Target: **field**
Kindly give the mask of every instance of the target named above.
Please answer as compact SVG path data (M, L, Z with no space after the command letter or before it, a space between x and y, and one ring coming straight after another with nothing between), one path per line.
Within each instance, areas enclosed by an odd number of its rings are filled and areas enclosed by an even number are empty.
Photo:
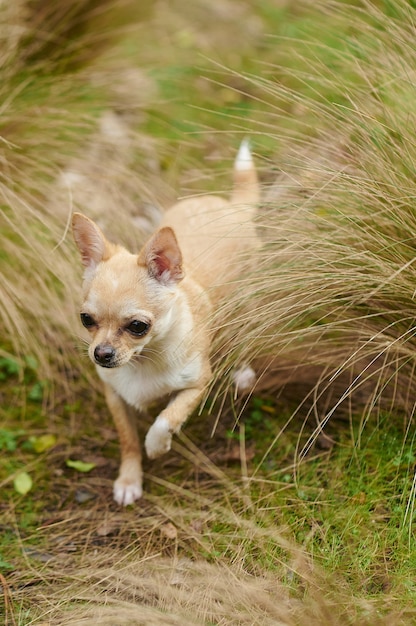
M414 46L416 7L412 1L212 0L140 2L136 0L21 0L0 5L1 52L0 213L0 611L6 626L126 625L401 626L416 622L415 477L415 335L416 53ZM145 462L145 497L124 510L112 502L112 482L118 469L118 444L94 369L87 356L79 316L81 269L69 227L72 210L81 210L98 220L109 236L137 250L153 227L155 216L179 196L230 192L232 161L243 137L249 137L263 186L257 226L264 242L253 269L241 276L215 314L214 379L200 411L190 420L166 457ZM252 361L259 379L249 396L236 399L231 381L234 365ZM146 433L151 417L140 420L140 432Z

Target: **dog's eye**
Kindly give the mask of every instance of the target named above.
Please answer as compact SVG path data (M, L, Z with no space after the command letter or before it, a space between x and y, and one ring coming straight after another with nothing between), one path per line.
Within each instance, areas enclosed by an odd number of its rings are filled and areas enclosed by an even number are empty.
M142 336L146 335L150 328L150 324L146 322L137 320L133 320L126 328L127 331L136 336Z
M95 321L94 320L89 314L85 313L81 313L80 316L81 321L84 327L88 329L91 328L96 325Z

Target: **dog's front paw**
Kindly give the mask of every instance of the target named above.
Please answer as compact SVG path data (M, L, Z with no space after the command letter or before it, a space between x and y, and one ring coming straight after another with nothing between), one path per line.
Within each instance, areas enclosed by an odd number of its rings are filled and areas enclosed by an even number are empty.
M166 418L162 416L159 416L150 428L145 439L145 447L147 455L151 460L169 451L171 447L172 437L172 433L170 429L169 424Z
M141 482L132 480L127 478L119 477L114 483L113 489L113 493L114 499L119 505L126 506L130 505L142 496L142 487Z

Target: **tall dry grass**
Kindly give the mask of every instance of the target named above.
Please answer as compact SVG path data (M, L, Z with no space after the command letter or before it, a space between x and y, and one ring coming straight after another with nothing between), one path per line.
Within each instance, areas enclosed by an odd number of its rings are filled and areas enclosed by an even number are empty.
M321 3L321 13L330 12L332 20L350 20L361 33L328 55L332 65L326 64L317 41L294 43L301 69L290 69L292 81L308 86L310 95L255 75L244 78L275 97L276 106L257 131L272 136L278 122L292 115L298 125L281 123L277 138L281 147L279 158L285 172L267 192L258 223L266 244L256 260L256 270L238 283L236 293L220 311L217 378L226 390L233 363L256 360L260 375L258 389L271 389L293 379L320 385L313 391L316 399L328 387L336 389L336 398L327 412L328 416L357 391L372 412L373 408L403 407L409 417L413 412L413 196L414 192L413 89L414 64L413 35L414 9L405 1L396 2L392 15L378 10L372 2L355 7L334 3ZM5 44L2 50L2 198L1 319L12 351L17 354L34 353L46 367L46 346L62 345L65 352L69 349L65 337L74 333L80 272L67 233L70 210L87 208L98 213L106 202L127 217L116 222L129 245L142 238L161 196L169 196L167 188L154 194L149 190L160 174L142 163L156 161L153 141L138 134L128 116L138 108L125 91L115 88L111 93L112 104L119 102L122 116L106 106L111 75L120 88L120 67L88 68L88 62L102 49L91 36L97 21L108 25L115 11L120 22L127 2L21 3L3 4L0 11ZM136 70L123 77L151 95L153 87ZM109 46L123 25L118 29L100 27L100 44ZM131 235L131 217L138 225L137 234ZM88 106L74 95L84 91ZM137 174L142 164L148 185Z
M313 579L315 574L302 572L303 564L297 563L298 569L293 575L301 577L304 588L301 595L291 595L287 587L270 574L254 577L235 567L212 564L202 560L157 558L148 560L138 558L124 565L89 567L67 578L74 578L69 584L56 586L49 598L51 609L46 609L41 617L61 626L86 626L124 624L135 626L191 626L217 624L247 626L294 626L307 623L313 626L339 626L349 624L359 624L363 626L398 626L408 623L406 616L391 612L383 616L372 607L371 602L356 600L354 605L350 596L323 580Z
M22 1L14 3L1 3L0 22L2 40L0 97L2 118L0 156L2 167L0 186L1 201L0 216L1 242L0 269L0 317L2 328L2 353L18 357L33 355L39 363L39 375L51 378L79 368L75 350L83 343L76 338L80 267L67 230L73 209L92 211L99 200L117 211L119 228L113 226L114 236L123 231L123 215L132 217L133 205L138 217L137 232L125 218L124 232L138 245L145 227L146 205L155 201L139 174L141 168L149 170L145 161L155 160L153 142L134 131L131 121L154 94L153 86L138 69L106 63L100 66L97 58L112 47L134 18L138 20L148 9L123 1L32 2ZM157 168L150 169L147 178L154 176Z
M415 411L415 251L416 213L414 208L416 147L414 132L416 120L414 70L416 63L414 43L416 12L409 3L399 1L388 12L367 1L354 8L340 3L320 3L322 14L329 12L335 26L349 20L354 30L338 49L325 56L324 44L311 36L310 42L296 42L296 54L305 60L290 74L291 81L309 88L309 95L295 87L285 87L265 78L246 77L276 96L276 106L273 113L277 126L282 119L278 139L283 148L278 159L282 172L266 193L258 224L266 242L251 274L242 279L235 293L220 312L218 324L220 328L218 378L226 381L233 362L255 362L259 373L258 389L276 389L290 382L302 382L309 398L297 398L322 423L343 409L351 411L355 400L362 408L362 422L380 411L404 412L408 425ZM284 124L284 117L302 115L298 125ZM259 128L259 132L274 133L270 124Z

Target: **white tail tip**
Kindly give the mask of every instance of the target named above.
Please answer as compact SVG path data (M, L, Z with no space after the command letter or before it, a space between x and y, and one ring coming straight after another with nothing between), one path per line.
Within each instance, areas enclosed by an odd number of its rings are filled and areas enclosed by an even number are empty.
M254 165L251 153L249 140L244 139L241 143L237 156L235 160L235 169L239 171L243 171L252 169Z

